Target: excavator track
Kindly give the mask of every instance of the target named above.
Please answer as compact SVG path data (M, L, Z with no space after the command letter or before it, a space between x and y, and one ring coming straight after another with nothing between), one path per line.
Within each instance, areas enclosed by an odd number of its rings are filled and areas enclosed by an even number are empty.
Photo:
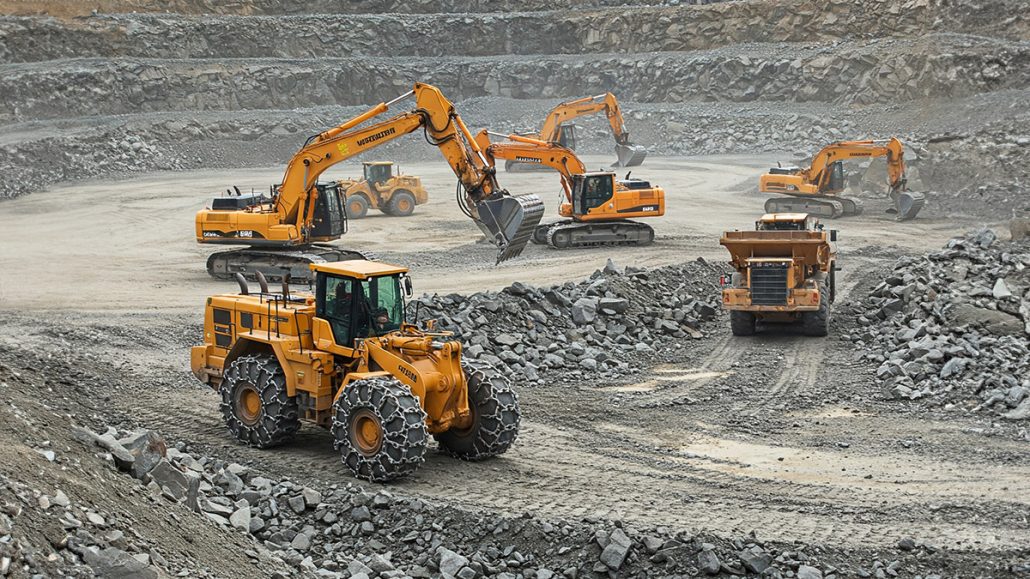
M816 197L807 198L793 197L779 197L767 199L764 209L766 213L806 213L812 216L830 219L861 214L861 205L857 200L849 199L847 206L842 198L831 199ZM848 213L848 209L852 209L852 213Z
M313 244L287 250L272 250L252 247L212 253L207 260L207 269L209 274L216 279L229 280L234 279L236 273L241 273L249 280L256 280L255 272L260 271L269 282L280 282L288 271L293 282L300 283L312 281L309 264L360 259L365 260L375 260L376 256L370 252L345 249L326 244Z
M654 229L646 224L628 220L609 221L588 223L566 220L550 224L546 236L546 244L553 248L560 249L606 246L643 246L650 245L654 240ZM538 235L534 234L534 240Z

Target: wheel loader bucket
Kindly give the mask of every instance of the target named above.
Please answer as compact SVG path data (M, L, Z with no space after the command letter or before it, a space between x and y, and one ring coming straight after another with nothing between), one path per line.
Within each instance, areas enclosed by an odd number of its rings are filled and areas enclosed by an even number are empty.
M481 201L476 207L479 218L476 222L489 240L498 247L497 263L516 257L521 254L543 216L544 208L542 200L536 195L524 195L522 196L507 196Z
M641 165L645 158L647 153L645 147L638 145L628 145L616 144L617 161L612 165L615 167L629 167Z
M925 197L921 192L907 191L901 191L890 195L895 206L888 212L895 213L897 221L907 221L915 218L925 203Z

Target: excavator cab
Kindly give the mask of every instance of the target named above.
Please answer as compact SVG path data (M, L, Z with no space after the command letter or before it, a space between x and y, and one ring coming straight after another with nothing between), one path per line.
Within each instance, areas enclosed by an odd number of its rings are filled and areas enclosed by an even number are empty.
M845 189L847 176L842 161L838 161L831 163L827 169L828 177L825 185L820 192L826 194L830 194L840 192Z
M389 181L392 176L393 166L393 162L363 162L364 179L371 185L380 185Z
M609 201L613 197L615 173L601 172L603 173L591 173L572 175L573 187L573 215L584 215L592 209L600 206Z
M572 150L576 150L576 130L577 126L573 124L563 124L558 127L558 144L568 149Z
M329 240L335 239L346 233L347 229L346 213L344 207L344 194L334 182L324 184L320 183L316 184L317 194L315 201L314 212L311 232L312 238L318 240L322 239Z

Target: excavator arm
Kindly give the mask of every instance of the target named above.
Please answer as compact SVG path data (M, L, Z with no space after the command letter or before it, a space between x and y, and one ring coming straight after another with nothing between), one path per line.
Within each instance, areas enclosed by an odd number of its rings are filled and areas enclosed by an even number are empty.
M476 137L479 146L484 150L488 163L493 167L498 159L535 164L549 167L557 171L561 176L561 180L566 200L571 203L573 175L586 173L587 169L583 162L569 149L553 142L548 142L519 135L494 133L483 129ZM504 142L489 143L489 135L502 137L509 140Z
M616 143L617 161L615 166L623 167L640 165L646 156L646 150L641 146L633 145L629 140L629 134L625 127L625 121L616 97L611 92L603 94L574 100L561 103L551 110L547 116L540 132L540 141L557 142L562 124L583 116L604 112L611 127Z
M438 148L458 178L463 194L458 198L461 209L476 222L490 241L499 247L497 262L504 261L520 254L543 213L543 204L535 194L514 198L498 185L495 172L450 101L445 98L437 87L417 82L411 91L389 102L381 103L352 119L310 138L288 163L282 182L275 193L274 208L280 224L294 224L301 235L301 242L310 242L318 193L316 184L320 175L334 165L420 129L425 132L426 140ZM415 109L367 126L358 127L390 110L394 104L413 96L416 103Z
M888 183L892 196L896 193L902 191L906 183L903 144L893 136L888 142L868 140L858 141L841 141L824 147L813 159L812 166L807 170L806 181L819 186L820 191L826 192L830 176L829 168L837 161L861 158L873 158L886 157L888 169Z

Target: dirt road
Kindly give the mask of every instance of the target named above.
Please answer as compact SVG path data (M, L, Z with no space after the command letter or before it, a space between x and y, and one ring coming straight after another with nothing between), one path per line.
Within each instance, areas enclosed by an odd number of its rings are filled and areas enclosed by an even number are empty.
M1021 547L1030 531L1024 512L1030 507L1026 443L994 435L988 418L913 412L878 392L869 365L855 361L851 342L838 339L852 322L838 317L831 338L811 339L786 333L735 339L721 326L707 339L684 343L669 361L628 382L552 384L520 390L525 419L519 446L499 460L467 465L435 454L417 475L392 487L401 492L509 513L531 511L545 517L605 516L640 524L733 533L757 530L763 537L835 546L891 547L902 537L914 537L939 546L975 552ZM233 288L208 278L203 265L207 250L192 239L193 212L224 185L262 188L279 177L278 170L263 171L154 174L128 180L66 186L5 203L0 208L0 309L5 311L0 344L49 349L76 348L124 365L145 378L144 395L130 400L113 397L111 410L213 454L312 484L348 481L325 432L308 428L289 446L266 452L236 446L223 432L215 395L197 385L188 373L186 347L195 341L204 296ZM376 215L353 223L345 241L413 267L421 291L462 292L500 288L516 280L541 284L579 278L604 265L609 256L622 265L654 266L697 258L724 260L717 233L728 227L748 227L761 210L763 197L751 191L759 172L774 159L712 158L651 158L633 173L663 186L668 193L668 216L653 221L658 241L649 248L560 252L531 246L521 259L492 267L492 248L477 242L478 230L453 206L454 179L443 164L401 164L404 171L423 176L433 200L405 221ZM900 225L880 213L883 207L872 202L864 216L831 224L841 231L843 303L867 290L898 253L938 248L946 238L975 224L922 219ZM502 174L503 183L515 193L541 193L553 218L558 188L554 174ZM591 168L610 161L591 157Z

